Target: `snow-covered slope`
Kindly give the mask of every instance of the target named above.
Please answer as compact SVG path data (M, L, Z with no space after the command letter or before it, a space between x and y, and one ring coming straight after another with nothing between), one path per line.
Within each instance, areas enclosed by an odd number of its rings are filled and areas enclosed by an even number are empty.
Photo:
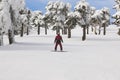
M8 45L7 38L8 37L4 37L4 39L6 39L5 45L2 47L0 47L0 80L120 80L120 36L117 35L118 28L113 26L107 28L107 34L106 36L100 35L96 35L91 32L89 33L91 34L87 35L87 40L83 42L81 39L82 35L82 29L80 28L76 28L76 29L72 31L72 38L68 39L66 35L63 35L63 41L64 39L63 47L65 52L51 52L54 48L54 43L53 43L55 35L55 32L53 32L49 30L48 35L44 35L44 28L42 32L38 37L37 33L32 33L28 36L25 36L22 38L18 36L15 37L16 41L17 42L11 45Z

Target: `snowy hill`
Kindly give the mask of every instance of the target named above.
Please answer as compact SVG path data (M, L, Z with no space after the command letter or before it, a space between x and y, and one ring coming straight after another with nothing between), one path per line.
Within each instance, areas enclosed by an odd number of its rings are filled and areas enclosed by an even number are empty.
M0 47L0 80L120 80L120 52L120 36L117 35L118 29L117 27L111 26L107 28L107 34L106 36L100 35L96 35L91 32L89 33L91 34L87 35L87 39L86 41L82 41L81 39L82 35L82 29L80 28L74 29L72 32L72 38L68 39L66 35L62 35L64 41L63 45L63 49L67 52L51 52L54 48L54 43L53 43L55 35L55 32L49 30L48 35L44 35L44 30L43 30L41 35L37 35L37 31L36 33L34 32L32 33L28 36L21 37L17 36L15 37L16 43L9 45L6 37L3 38L6 39L5 45L2 47Z

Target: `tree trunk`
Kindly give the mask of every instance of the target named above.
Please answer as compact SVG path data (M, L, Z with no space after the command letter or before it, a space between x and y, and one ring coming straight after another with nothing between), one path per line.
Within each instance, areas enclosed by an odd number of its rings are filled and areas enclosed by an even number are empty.
M83 26L83 32L82 41L86 40L86 26Z
M22 24L21 31L21 35L19 36L23 37L24 32L23 23Z
M101 33L101 28L99 28L99 36Z
M119 27L118 35L120 35L120 29Z
M27 27L27 35L29 35L29 27Z
M62 29L62 34L64 34L64 29Z
M47 35L47 27L45 27L45 35Z
M48 29L46 22L45 24L45 35L47 35L47 27Z
M56 34L60 33L60 30L56 30Z
M68 38L71 38L71 28L68 28Z
M0 46L3 46L3 38L0 38ZM0 36L0 37L4 37L2 36Z
M38 24L38 35L40 35L40 26Z
M65 36L67 33L67 29L68 28L64 27L64 32Z
M87 25L87 34L89 34L89 27Z
M106 27L104 23L103 27L104 25L104 29L103 34L106 35Z
M12 44L14 41L12 30L9 29L8 32L9 44Z
M94 31L93 26L91 27L92 33Z
M60 33L60 29L56 29L56 34Z
M3 44L3 34L1 30L0 32L0 46L4 45Z
M29 35L30 23L30 13L31 13L29 9L27 17L28 21L27 31L27 35Z

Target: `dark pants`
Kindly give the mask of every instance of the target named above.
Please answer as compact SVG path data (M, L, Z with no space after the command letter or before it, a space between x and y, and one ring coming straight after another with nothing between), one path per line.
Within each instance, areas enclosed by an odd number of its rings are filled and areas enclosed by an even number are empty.
M57 50L57 46L59 45L60 47L61 52L63 50L62 45L61 43L56 43L55 46L55 50Z

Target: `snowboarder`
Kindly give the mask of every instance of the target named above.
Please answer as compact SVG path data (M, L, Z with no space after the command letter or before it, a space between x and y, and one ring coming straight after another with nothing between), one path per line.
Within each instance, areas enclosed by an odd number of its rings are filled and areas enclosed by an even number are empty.
M63 49L61 42L63 42L62 36L58 33L57 32L57 36L56 36L54 41L55 45L55 51L57 51L57 47L59 44L61 52Z

